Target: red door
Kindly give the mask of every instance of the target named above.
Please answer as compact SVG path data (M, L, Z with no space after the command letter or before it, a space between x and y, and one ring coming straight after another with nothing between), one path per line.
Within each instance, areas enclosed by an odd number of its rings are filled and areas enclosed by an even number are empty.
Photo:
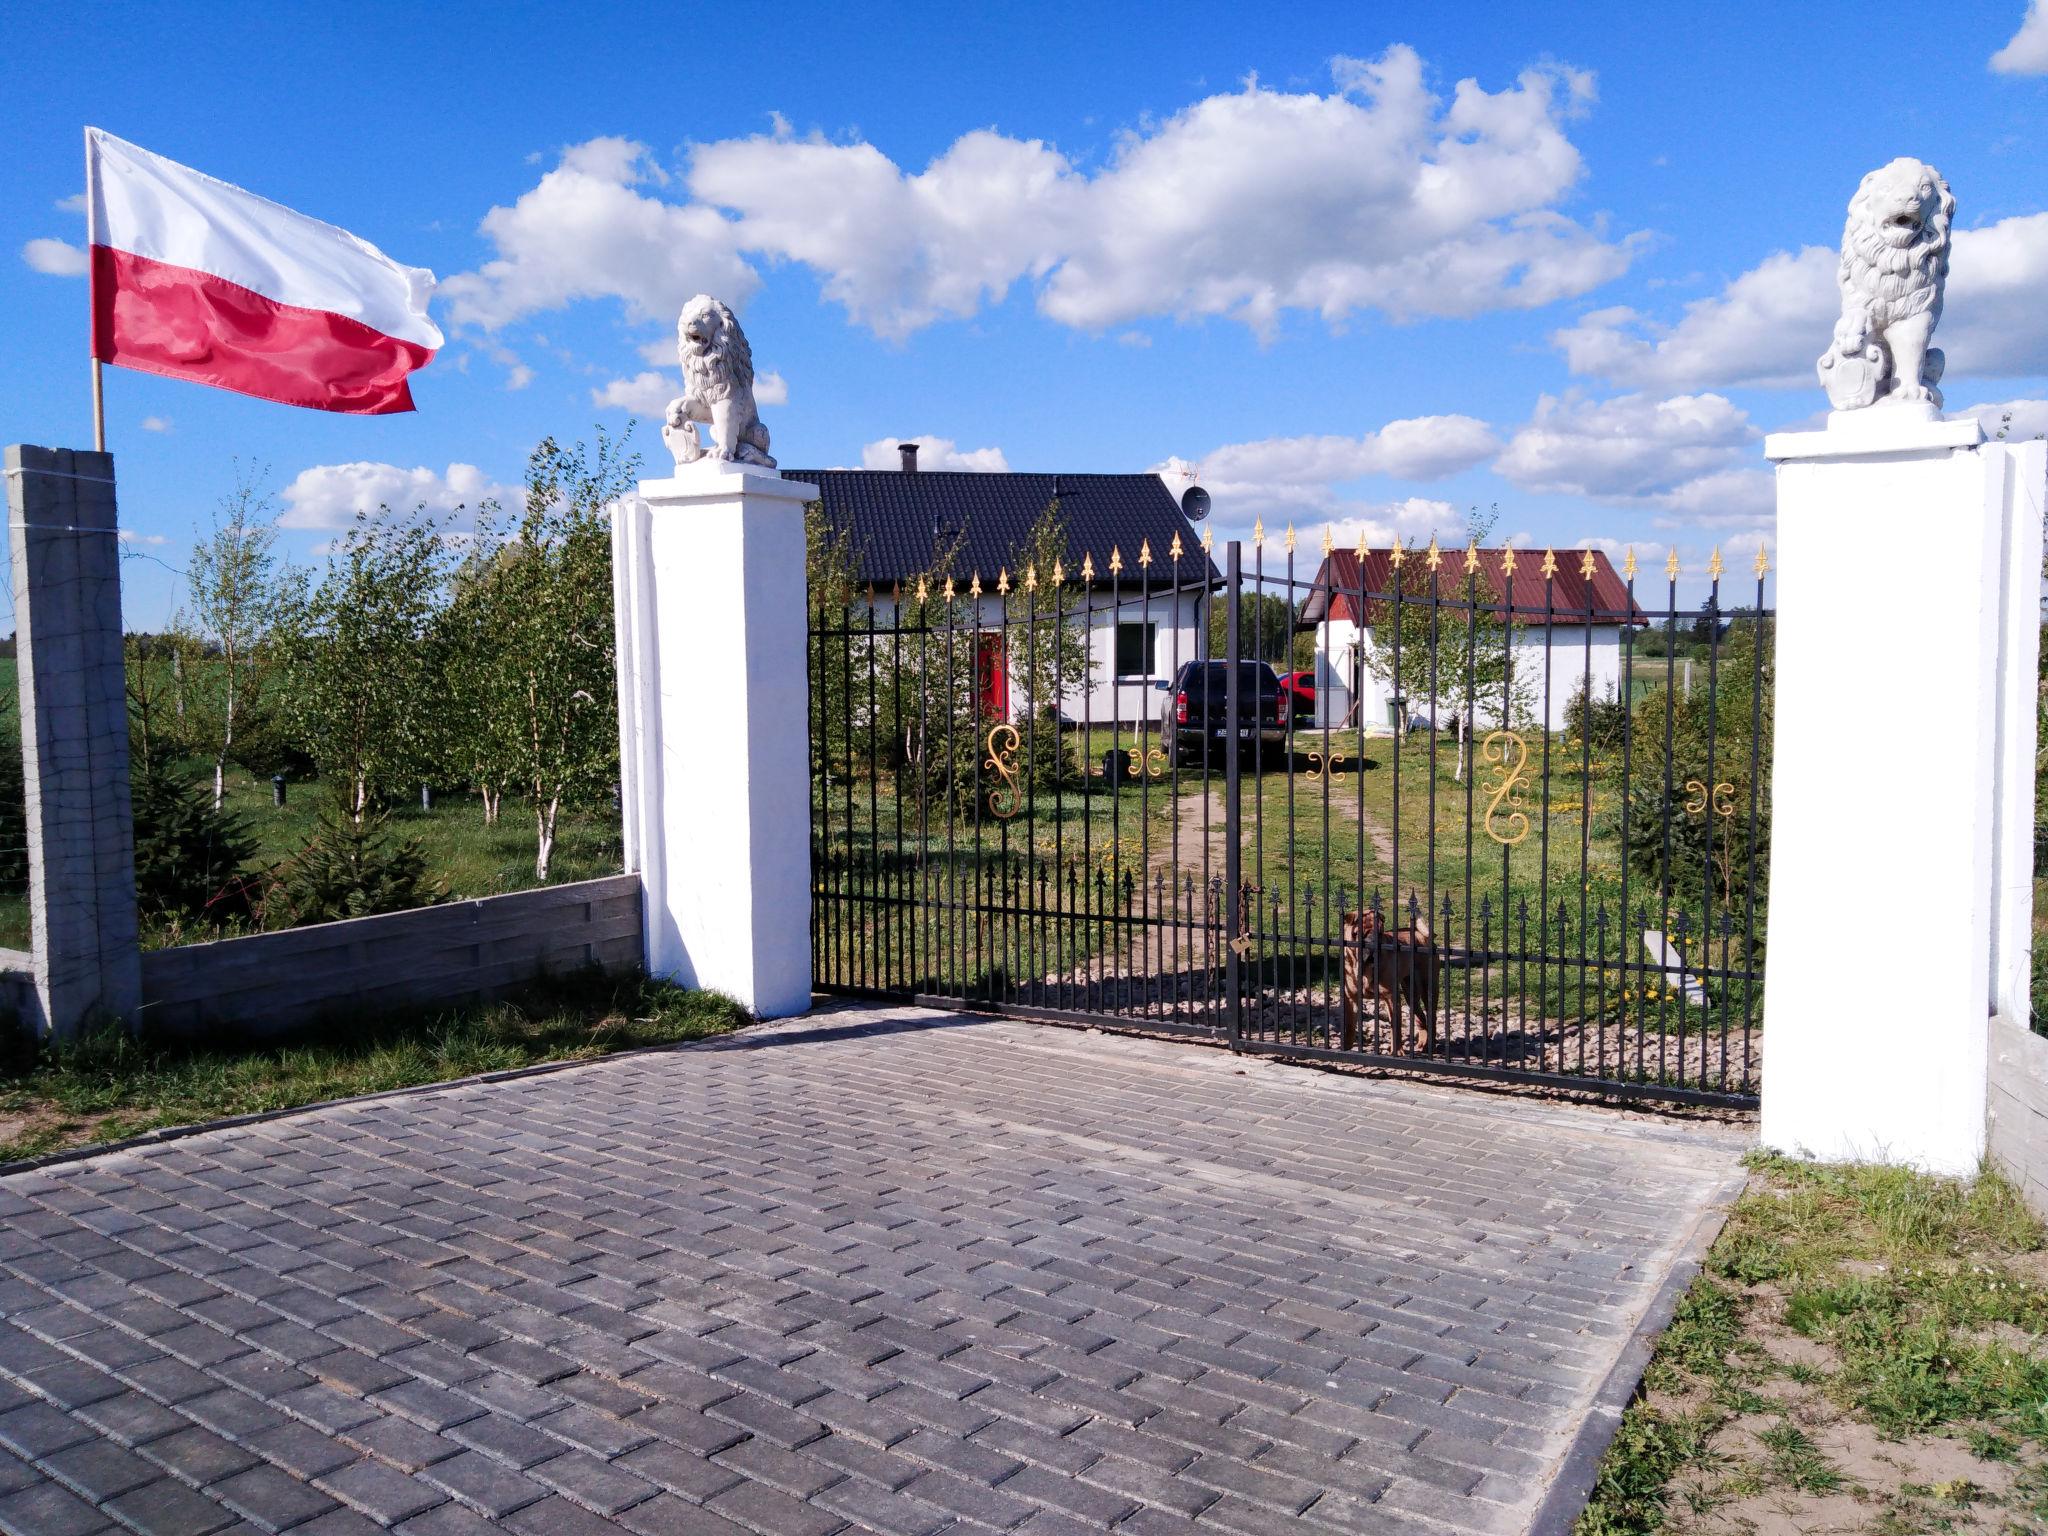
M1006 650L1001 632L980 632L977 636L976 661L979 706L983 719L1007 720L1009 711Z

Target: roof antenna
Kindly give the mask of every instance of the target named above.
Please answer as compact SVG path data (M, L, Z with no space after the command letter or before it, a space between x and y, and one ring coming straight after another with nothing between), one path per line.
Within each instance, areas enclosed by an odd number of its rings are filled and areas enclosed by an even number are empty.
M1051 494L1055 499L1059 498L1062 494L1059 475L1056 472L1053 477L1052 490Z

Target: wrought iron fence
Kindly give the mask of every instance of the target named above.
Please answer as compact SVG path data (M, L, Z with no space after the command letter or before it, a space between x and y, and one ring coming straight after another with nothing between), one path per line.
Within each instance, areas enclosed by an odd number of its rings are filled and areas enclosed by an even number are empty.
M1281 561L1228 545L1222 574L1191 548L1051 570L936 576L818 603L810 622L814 977L822 989L1214 1036L1239 1048L1682 1099L1748 1104L1759 1088L1773 635L1762 558L1737 598L1717 553L1697 601L1683 602L1675 563L1656 581L1590 552L1331 550L1307 573L1290 529Z

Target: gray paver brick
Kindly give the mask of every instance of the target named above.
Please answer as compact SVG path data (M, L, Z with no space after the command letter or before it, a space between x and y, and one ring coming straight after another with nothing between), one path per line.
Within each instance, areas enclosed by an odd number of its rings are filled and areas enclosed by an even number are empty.
M54 1482L47 1482L0 1498L0 1531L10 1536L86 1536L107 1529L110 1522L91 1505Z
M222 1506L168 1478L162 1479L108 1502L105 1508L129 1527L148 1536L207 1536L234 1522L234 1516Z
M1132 1536L1185 1531L1507 1532L1521 1527L1585 1402L1701 1203L1734 1168L1735 1140L1552 1106L1400 1084L1349 1082L1168 1045L913 1013L892 1029L854 1012L760 1029L698 1050L606 1062L547 1077L346 1106L0 1181L0 1530L95 1533L114 1515L191 1536L288 1529L296 1536L665 1533L693 1536L1066 1536L1113 1522ZM111 1501L96 1510L55 1477Z

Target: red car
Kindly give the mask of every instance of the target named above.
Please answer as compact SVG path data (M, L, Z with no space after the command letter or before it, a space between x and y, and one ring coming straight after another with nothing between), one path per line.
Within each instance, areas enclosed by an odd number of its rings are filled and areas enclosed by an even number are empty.
M1279 681L1282 689L1289 697L1293 715L1297 722L1306 723L1315 720L1316 698L1313 674L1308 671L1295 671L1280 675Z

